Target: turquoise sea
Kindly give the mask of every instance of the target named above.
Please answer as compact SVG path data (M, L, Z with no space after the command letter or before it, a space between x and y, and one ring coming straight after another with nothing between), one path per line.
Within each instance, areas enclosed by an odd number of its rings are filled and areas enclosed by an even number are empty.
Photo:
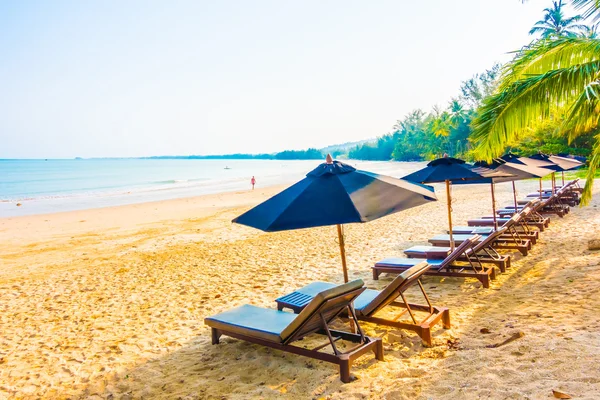
M205 194L250 189L250 178L255 175L258 188L277 184L290 184L301 179L311 170L319 164L318 160L287 161L275 160L215 160L153 159L88 159L50 160L0 160L0 217L5 217L66 211L187 197ZM397 177L403 176L421 167L423 163L377 162L365 162L351 160L345 161L358 168Z

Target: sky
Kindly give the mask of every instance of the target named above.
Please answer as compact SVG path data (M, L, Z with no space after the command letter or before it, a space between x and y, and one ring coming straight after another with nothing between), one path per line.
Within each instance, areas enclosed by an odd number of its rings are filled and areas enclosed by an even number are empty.
M550 0L441 0L418 1L292 0L153 1L149 0L66 1L14 0L0 2L0 158L130 157L160 155L263 153L328 145L371 138L390 132L396 121L417 107L428 111L435 105L445 107L459 92L461 82L511 57L508 53L532 41L527 31L541 17Z

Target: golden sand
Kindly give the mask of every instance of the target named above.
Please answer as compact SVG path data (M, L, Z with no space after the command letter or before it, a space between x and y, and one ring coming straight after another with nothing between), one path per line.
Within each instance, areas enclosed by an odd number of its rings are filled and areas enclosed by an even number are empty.
M335 227L328 227L270 234L229 223L232 218L280 190L276 188L58 214L0 219L0 398L161 398L202 399L293 398L372 399L551 398L554 389L579 398L600 399L600 252L587 251L587 240L600 237L599 199L586 208L576 208L563 219L555 218L528 257L514 256L513 266L485 290L477 280L425 277L424 284L435 304L451 308L452 328L435 330L433 348L424 348L416 334L364 323L368 335L384 337L385 362L377 362L367 355L351 369L357 380L343 385L333 365L226 338L217 347L210 344L210 330L202 323L205 317L245 303L274 308L274 299L314 280L342 282ZM370 266L384 256L402 256L402 250L414 244L426 244L428 238L446 227L446 201L440 194L440 201L368 223L346 226L347 255L351 278L362 278L369 288L382 288L393 278L384 274L379 281L372 281ZM463 225L467 218L490 214L489 185L455 187L454 221ZM496 185L499 206L511 202L510 184ZM525 336L501 347L491 347L520 332ZM520 182L521 193L536 189L536 182Z

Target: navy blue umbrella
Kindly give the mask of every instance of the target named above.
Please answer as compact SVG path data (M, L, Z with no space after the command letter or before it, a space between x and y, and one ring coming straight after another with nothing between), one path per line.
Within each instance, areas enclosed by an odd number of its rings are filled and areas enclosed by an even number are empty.
M333 225L337 225L344 276L344 281L348 281L342 224L367 222L397 212L437 200L432 187L356 169L349 165L333 160L328 156L327 161L308 173L305 178L231 221L270 232Z
M492 192L492 204L494 223L496 226L494 189L493 185L499 178L503 178L511 175L506 173L495 171L488 168L480 167L469 164L462 160L446 156L429 162L426 167L402 178L413 182L424 183L445 182L448 202L448 215L450 242L450 247L454 250L454 244L452 230L451 203L450 184L490 183Z

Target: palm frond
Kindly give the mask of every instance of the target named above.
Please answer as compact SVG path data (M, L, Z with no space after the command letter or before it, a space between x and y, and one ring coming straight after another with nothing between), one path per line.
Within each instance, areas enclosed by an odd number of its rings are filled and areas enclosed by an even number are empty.
M600 0L572 0L572 4L576 10L584 10L582 14L582 18L588 18L592 16L594 17L594 20L600 20Z
M592 192L594 180L597 168L600 164L600 134L595 136L595 142L593 146L591 155L589 161L589 167L584 188L581 199L581 206L588 205L591 200L592 196Z
M500 154L508 142L515 139L519 133L529 126L531 122L550 117L551 106L562 107L570 105L580 96L581 90L589 84L594 81L600 68L600 59L591 62L552 70L543 74L530 76L513 83L508 87L487 99L484 103L477 118L472 122L473 130L472 137L477 146L475 152L483 159L490 160Z
M555 40L541 40L533 44L524 50L510 63L505 66L502 76L500 85L498 89L500 91L504 90L519 80L529 75L542 74L550 70L561 68L567 68L570 66L589 62L600 59L600 40L591 38L581 37L576 38L559 38Z
M571 142L580 135L587 133L599 126L600 122L600 83L598 80L600 73L596 73L596 80L595 80L586 85L576 100L572 105L565 119L562 130L564 132L568 132L568 140Z

